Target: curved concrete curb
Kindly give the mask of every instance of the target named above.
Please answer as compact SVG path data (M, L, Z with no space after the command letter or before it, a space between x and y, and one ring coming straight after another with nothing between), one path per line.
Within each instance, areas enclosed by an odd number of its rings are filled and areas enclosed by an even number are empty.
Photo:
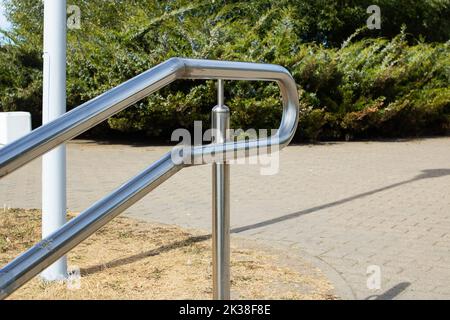
M344 300L357 300L356 295L351 287L339 272L332 266L323 260L318 257L308 254L302 250L301 256L312 264L316 266L321 270L334 286L335 290L337 296Z
M301 249L295 247L295 252L300 254L294 254L293 249L279 244L262 240L257 240L245 237L246 236L240 236L232 235L232 241L240 242L245 244L245 247L250 248L261 249L261 247L278 256L282 259L284 264L297 270L305 271L301 268L304 266L305 262L318 269L329 281L333 288L334 293L338 299L349 300L355 300L356 297L352 289L339 272L326 262L317 257L313 256Z

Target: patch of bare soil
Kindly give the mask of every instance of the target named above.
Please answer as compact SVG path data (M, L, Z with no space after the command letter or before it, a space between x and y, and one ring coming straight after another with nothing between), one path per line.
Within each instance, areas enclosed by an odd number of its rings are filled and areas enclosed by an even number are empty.
M209 235L196 231L187 231L177 227L143 222L123 217L118 217L81 244L68 254L69 265L71 269L79 269L81 274L80 282L75 277L68 283L45 283L37 277L11 295L8 299L210 299L212 295L211 280L212 269L211 262L211 240ZM304 262L292 263L281 257L274 251L232 240L232 298L239 299L335 299L332 287L320 271ZM4 265L40 239L40 212L36 210L24 210L12 209L0 213L0 265Z

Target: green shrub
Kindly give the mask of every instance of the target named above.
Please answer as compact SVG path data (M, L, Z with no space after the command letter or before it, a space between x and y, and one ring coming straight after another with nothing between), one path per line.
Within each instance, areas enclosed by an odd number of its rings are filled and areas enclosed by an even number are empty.
M428 0L424 1L362 0L326 1L309 0L197 1L175 0L164 2L149 0L120 1L82 0L72 2L82 8L82 29L68 31L68 109L73 108L163 61L174 56L282 64L289 69L297 82L301 106L297 140L360 138L449 133L449 41L450 0ZM42 0L7 0L8 10L13 29L6 34L13 42L0 45L0 110L28 110L32 112L35 126L40 124L42 81ZM111 131L148 137L169 138L172 131L180 127L191 129L195 120L202 120L207 128L211 109L216 103L215 84L211 81L178 81L113 117L93 131L93 135L109 135ZM226 82L226 102L232 110L232 124L234 128L277 128L280 120L281 104L277 86L270 83ZM382 10L382 27L380 31L365 29L367 6L378 3Z

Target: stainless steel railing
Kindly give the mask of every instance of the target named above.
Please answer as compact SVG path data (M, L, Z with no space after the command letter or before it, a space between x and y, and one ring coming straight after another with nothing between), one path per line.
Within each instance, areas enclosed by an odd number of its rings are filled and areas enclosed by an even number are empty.
M136 176L68 222L58 230L0 269L0 298L5 298L69 251L119 214L124 211L185 166L195 164L203 164L220 156L230 160L243 155L250 151L263 148L270 151L271 147L283 148L290 142L296 130L298 119L298 96L295 81L286 69L275 65L250 63L172 58L132 79L89 101L5 147L0 150L0 178L10 173L61 144L73 138L177 79L257 80L268 81L276 81L279 85L283 101L283 114L280 127L275 137L248 141L217 143L201 146L193 146L188 152L189 162L173 162L173 151L167 154ZM175 153L183 153L186 149L175 149Z

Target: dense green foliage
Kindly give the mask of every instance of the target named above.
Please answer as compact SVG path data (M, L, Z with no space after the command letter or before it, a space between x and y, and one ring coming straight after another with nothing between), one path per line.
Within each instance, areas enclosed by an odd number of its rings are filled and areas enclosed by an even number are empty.
M68 107L74 107L173 56L274 63L287 67L293 74L299 86L301 109L300 127L297 137L305 140L355 138L443 133L450 132L449 52L450 0L352 0L329 1L311 0L208 1L102 0L73 0L68 2L80 6L82 14L82 29L68 31ZM0 47L0 110L28 110L32 112L35 125L39 125L42 84L42 2L38 0L8 0L8 10L13 29L6 34L13 41ZM110 119L108 123L97 129L96 134L109 134L109 129L151 137L169 137L173 129L180 127L191 128L194 120L208 121L211 108L216 102L214 83L206 81L179 81ZM279 93L275 84L231 82L226 85L226 100L232 111L233 128L277 128L281 111ZM366 7L377 3L382 9L382 30L368 30L365 26L368 15Z
M384 40L364 40L337 50L325 50L316 46L307 47L295 60L301 62L293 71L297 81L303 88L301 98L303 109L301 121L306 130L302 133L311 140L320 136L328 138L390 136L401 136L427 134L440 134L450 132L450 43L442 44L420 44L409 47L403 39L403 34L390 41Z

